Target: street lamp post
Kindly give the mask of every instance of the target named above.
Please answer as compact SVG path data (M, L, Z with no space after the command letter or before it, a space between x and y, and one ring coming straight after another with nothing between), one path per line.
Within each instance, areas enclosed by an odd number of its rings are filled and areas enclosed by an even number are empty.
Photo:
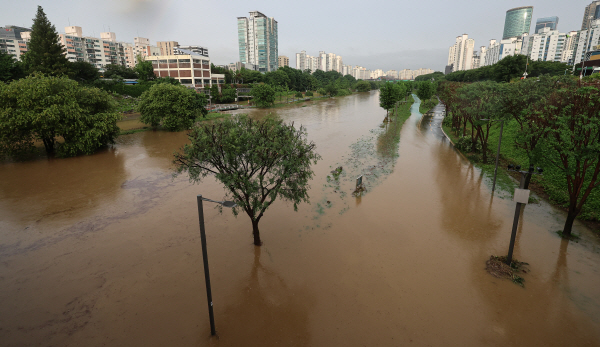
M517 200L513 225L506 264L510 266L512 261L512 258L516 236L516 233L520 217L521 206L528 202L519 202L516 196L518 191L515 191L515 200ZM521 167L522 166L518 165L514 168L513 165L508 165L508 170L521 173L521 176L519 190L527 190L530 182L531 177L534 173L534 168L532 164L527 171L521 171ZM543 169L537 167L538 174L542 174ZM528 192L526 197L528 200Z
M501 126L497 151L496 158L494 174L493 185L492 190L492 194L494 193L495 189L499 160L499 156L501 147L501 143L503 131L504 120L498 120L501 122ZM493 120L495 119L482 119L480 120L485 121Z
M227 201L216 201L201 197L203 196L198 194L197 200L199 220L202 250L203 256L204 271L209 315L211 331L211 335L213 336L216 334L214 318L212 296L209 272L205 230L204 222L203 205L202 200L217 203L223 206L231 208L236 206L235 202Z

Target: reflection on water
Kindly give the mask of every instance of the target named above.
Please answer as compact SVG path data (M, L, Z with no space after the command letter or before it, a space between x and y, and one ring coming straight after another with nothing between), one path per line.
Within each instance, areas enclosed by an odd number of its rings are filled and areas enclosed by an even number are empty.
M290 287L285 281L283 277L261 262L261 256L265 249L254 247L254 259L249 276L245 277L235 286L238 290L238 294L228 305L220 318L223 324L217 328L220 339L219 344L235 346L250 345L256 345L273 346L277 345L288 346L310 346L309 312L315 304L315 298L300 286ZM233 322L243 322L243 324L230 324Z

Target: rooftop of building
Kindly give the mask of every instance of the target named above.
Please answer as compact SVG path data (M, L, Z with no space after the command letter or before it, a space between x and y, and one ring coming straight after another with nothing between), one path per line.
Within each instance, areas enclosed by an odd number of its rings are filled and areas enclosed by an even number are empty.
M507 14L509 12L520 10L522 9L526 9L530 8L533 9L533 6L524 6L520 7L514 8L507 10Z

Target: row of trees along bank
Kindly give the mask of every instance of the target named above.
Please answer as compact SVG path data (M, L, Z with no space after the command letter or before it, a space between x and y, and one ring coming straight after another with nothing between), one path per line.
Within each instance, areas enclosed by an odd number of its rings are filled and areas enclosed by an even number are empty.
M574 220L579 215L585 219L598 221L600 217L600 192L599 187L600 161L600 84L596 81L582 81L570 76L553 77L541 76L508 83L499 83L491 81L473 83L441 82L438 87L438 95L448 111L443 124L460 137L455 145L460 150L471 153L470 157L487 163L489 156L495 150L488 148L489 142L498 143L498 122L503 119L505 124L501 157L511 163L522 165L531 165L544 168L544 175L533 178L544 190L551 200L567 208L568 214L562 233L570 237Z

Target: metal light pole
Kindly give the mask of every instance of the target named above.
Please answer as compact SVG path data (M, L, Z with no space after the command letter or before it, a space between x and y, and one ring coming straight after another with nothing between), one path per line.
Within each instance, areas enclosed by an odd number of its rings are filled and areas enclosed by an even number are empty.
M227 201L216 201L208 199L202 197L202 195L198 195L197 200L199 220L202 250L203 256L204 271L206 287L208 305L211 333L212 337L216 334L214 318L212 296L209 272L205 230L204 222L203 205L202 201L208 201L220 204L220 205L231 208L236 206L235 202Z
M503 119L498 121L502 122L501 123L501 126L497 151L496 158L494 174L493 185L492 190L492 194L494 193L495 189L497 175L499 160L499 156L501 147L501 143L503 131L504 120ZM493 119L482 119L482 121L495 120Z
M520 202L516 199L517 191L515 191L515 200L517 200L513 225L506 264L510 266L512 261L512 258L516 236L517 229L520 217L521 206L528 202ZM509 165L507 170L521 173L521 177L519 189L523 190L527 190L530 182L531 177L534 173L534 168L531 164L528 171L521 171L521 166L517 165L513 171L513 166L514 165ZM538 167L537 169L539 174L540 174L544 171ZM528 200L528 192L526 198Z

